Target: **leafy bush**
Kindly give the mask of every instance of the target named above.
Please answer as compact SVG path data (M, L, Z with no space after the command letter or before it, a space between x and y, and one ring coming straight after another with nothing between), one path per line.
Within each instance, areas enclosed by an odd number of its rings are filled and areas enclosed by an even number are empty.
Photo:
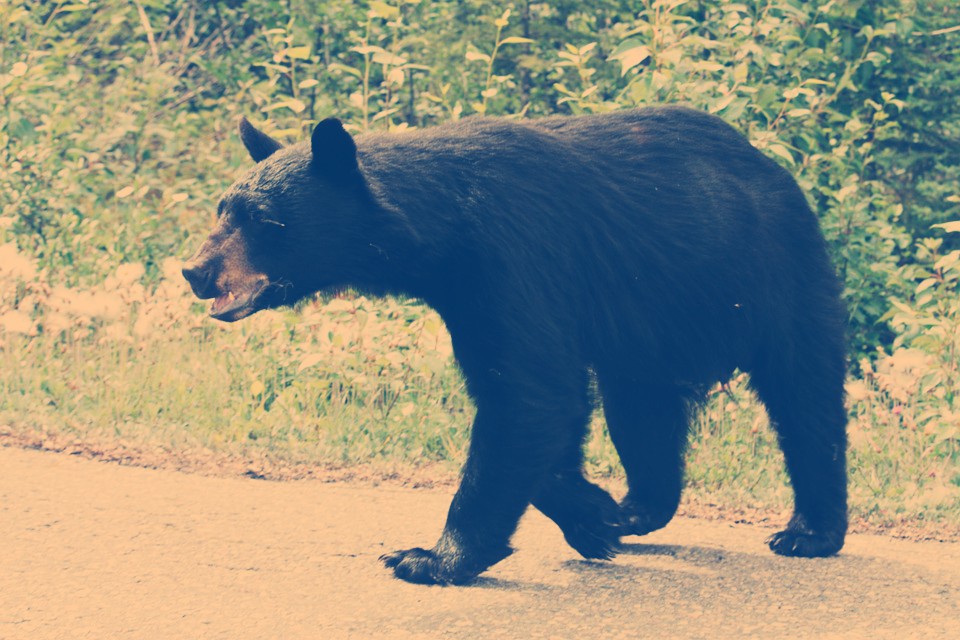
M893 332L884 321L890 292L903 297L909 289L898 267L913 263L915 242L956 205L945 201L960 165L960 126L949 104L950 71L959 64L949 42L960 11L944 0L916 10L910 2L688 2L672 0L523 3L464 2L274 3L123 2L107 0L67 4L7 3L0 16L12 26L0 78L3 211L18 242L68 283L97 281L122 261L142 261L154 277L164 256L183 254L188 235L203 228L219 193L243 159L232 136L233 121L239 112L257 112L273 134L299 140L319 117L334 112L358 130L423 126L473 113L502 114L585 113L662 102L685 102L724 116L798 177L820 214L846 287L855 360L892 344ZM936 134L925 125L936 117Z

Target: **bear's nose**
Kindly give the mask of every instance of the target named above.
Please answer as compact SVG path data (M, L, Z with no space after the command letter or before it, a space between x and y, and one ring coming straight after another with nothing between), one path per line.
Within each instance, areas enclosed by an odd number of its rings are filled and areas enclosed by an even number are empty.
M187 262L182 269L182 273L184 277L190 285L196 296L201 299L205 299L215 297L215 293L212 290L213 278L213 274L212 270L203 265L192 262Z

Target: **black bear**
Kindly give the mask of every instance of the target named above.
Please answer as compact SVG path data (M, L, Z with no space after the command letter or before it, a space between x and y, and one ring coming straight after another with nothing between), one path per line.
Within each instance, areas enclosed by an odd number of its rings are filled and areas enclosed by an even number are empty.
M571 546L587 558L610 558L623 535L648 533L667 524L679 504L688 421L710 385L739 369L747 372L777 431L795 494L794 516L768 543L778 554L808 557L834 555L843 545L846 527L845 343L840 288L814 214L793 178L718 117L670 105L598 115L520 120L472 118L419 131L352 137L335 118L318 123L309 142L285 147L242 119L239 134L257 164L222 195L218 225L183 271L199 299L213 298L211 316L229 322L324 291L352 288L374 295L399 294L419 297L443 316L476 410L466 468L436 546L398 551L381 558L401 579L422 583L464 583L510 554L509 539L530 503L557 523ZM593 376L613 442L625 468L629 491L620 504L582 475L582 446L593 405Z

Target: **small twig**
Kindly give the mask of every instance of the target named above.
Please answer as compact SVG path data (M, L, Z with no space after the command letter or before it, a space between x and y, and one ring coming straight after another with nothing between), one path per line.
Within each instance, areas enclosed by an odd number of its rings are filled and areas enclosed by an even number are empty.
M62 6L66 3L66 0L57 3L56 7L54 9L48 16L44 23L44 27L46 27L50 24L54 17L58 15L61 11Z
M159 66L161 62L156 42L154 36L152 28L145 10L139 0L132 0L138 11L141 23L145 31L155 64Z
M189 51L191 42L195 39L195 34L196 24L195 20L196 6L192 1L190 4L185 31L181 42L180 57L177 65L179 69L185 69L188 62Z
M206 87L201 87L190 90L174 102L163 107L155 112L147 119L151 121L158 119L173 109L178 107L188 101L192 99L206 89Z
M944 28L932 31L928 34L915 34L918 35L922 35L937 36L960 31L960 25L956 25L956 26Z
M218 21L218 29L220 32L224 46L229 50L233 48L228 39L224 26L224 20L221 13L218 1L213 1L213 5Z
M189 6L184 6L172 21L169 21L162 31L156 36L156 39L161 42L165 41L169 34L174 31L182 20Z
M221 33L212 33L203 41L193 48L193 55L198 57L207 56L213 56L219 43L223 44ZM191 57L186 57L171 73L170 75L178 77L184 74L188 67L191 61Z

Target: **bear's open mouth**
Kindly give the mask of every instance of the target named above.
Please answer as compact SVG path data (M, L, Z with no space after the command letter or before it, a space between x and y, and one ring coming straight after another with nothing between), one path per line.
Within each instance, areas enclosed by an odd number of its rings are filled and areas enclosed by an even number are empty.
M216 296L210 308L210 316L215 319L227 322L234 322L247 317L263 309L274 308L295 302L297 298L293 293L293 284L286 280L271 281L264 278L253 283L245 290L227 289L226 293Z
M259 304L259 300L266 289L270 286L270 282L264 282L249 291L237 293L232 290L215 298L210 309L210 315L215 319L228 322L233 322L251 315L264 307Z

